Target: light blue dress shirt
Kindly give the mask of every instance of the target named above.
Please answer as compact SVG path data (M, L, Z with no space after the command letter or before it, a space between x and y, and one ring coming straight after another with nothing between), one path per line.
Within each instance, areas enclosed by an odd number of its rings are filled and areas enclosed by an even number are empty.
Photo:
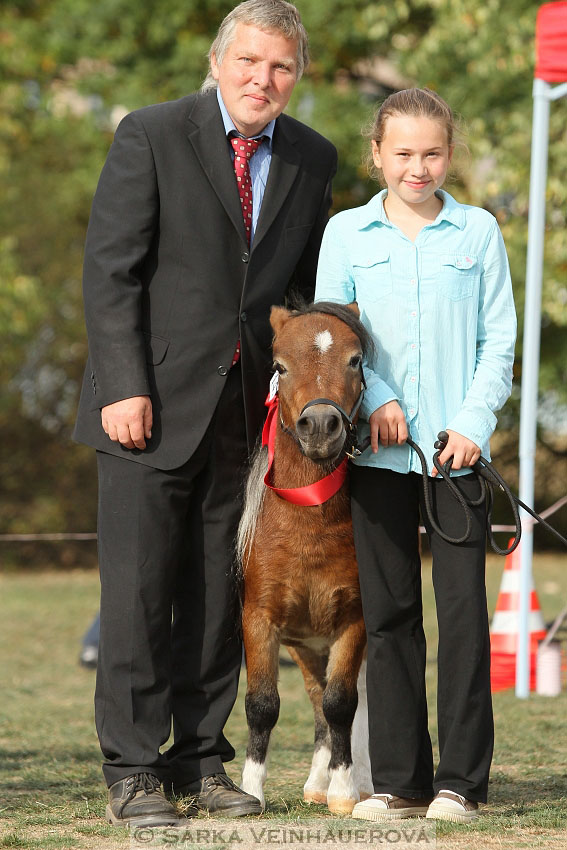
M262 132L253 138L259 138L266 137L250 160L250 174L252 186L252 196L253 206L252 211L251 244L252 245L268 177L272 154L272 146L275 118L266 126ZM236 128L227 110L222 98L219 87L217 87L217 96L227 137L232 132L239 136L243 136ZM229 144L230 155L234 161L234 151Z
M364 365L367 388L360 413L366 421L375 409L392 400L398 401L407 419L410 437L421 447L429 461L429 473L438 431L451 429L474 441L489 460L489 439L496 425L495 412L503 406L511 391L516 325L516 317L506 249L495 218L484 209L460 204L445 191L436 191L444 206L434 222L422 228L414 243L387 219L383 203L388 190L381 191L365 206L336 214L327 225L320 252L315 299L345 303L357 300L363 324L373 333L377 357ZM368 449L356 463L404 472L422 471L416 454L408 445L380 447L376 455ZM361 422L360 431L362 438L370 432L367 422Z

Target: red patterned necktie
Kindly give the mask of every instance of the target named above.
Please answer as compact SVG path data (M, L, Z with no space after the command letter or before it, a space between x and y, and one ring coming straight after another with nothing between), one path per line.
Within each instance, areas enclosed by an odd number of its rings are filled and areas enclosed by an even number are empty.
M253 208L252 203L252 189L249 164L251 157L255 153L262 142L262 139L245 139L238 137L231 137L230 142L234 151L234 167L239 195L241 201L243 218L247 240L250 246L251 237L252 215Z
M248 245L250 245L253 206L252 201L252 189L249 163L252 156L257 150L264 139L245 139L234 136L229 139L234 151L234 167L246 234ZM231 364L233 366L240 360L240 340L238 340Z

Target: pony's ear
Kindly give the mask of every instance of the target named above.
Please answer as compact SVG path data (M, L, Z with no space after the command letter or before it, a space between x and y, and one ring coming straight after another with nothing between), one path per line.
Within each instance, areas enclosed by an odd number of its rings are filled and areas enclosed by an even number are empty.
M292 314L288 309L280 306L274 306L271 308L270 319L270 323L276 336L282 328L284 324L288 321Z
M359 317L360 319L360 311L358 305L356 301L355 301L346 305L348 309L352 311L358 319Z

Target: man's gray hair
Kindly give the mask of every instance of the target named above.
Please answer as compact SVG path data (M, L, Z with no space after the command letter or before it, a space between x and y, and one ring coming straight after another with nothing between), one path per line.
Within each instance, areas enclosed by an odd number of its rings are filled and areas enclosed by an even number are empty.
M308 35L302 23L299 12L295 6L283 0L245 0L231 11L223 20L209 51L209 71L201 87L203 92L217 87L217 82L212 75L211 64L211 57L214 53L218 65L222 64L226 51L234 39L237 23L254 26L265 31L277 31L287 38L297 40L297 81L300 79L309 62L308 43Z

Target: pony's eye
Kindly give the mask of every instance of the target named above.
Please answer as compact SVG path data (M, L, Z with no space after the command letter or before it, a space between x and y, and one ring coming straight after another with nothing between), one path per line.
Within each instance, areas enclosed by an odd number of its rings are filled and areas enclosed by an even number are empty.
M280 363L276 361L275 361L273 365L274 370L280 375L284 375L287 371L284 366Z
M356 369L357 369L361 366L362 359L360 355L356 355L351 358L351 359L349 364L351 368Z

